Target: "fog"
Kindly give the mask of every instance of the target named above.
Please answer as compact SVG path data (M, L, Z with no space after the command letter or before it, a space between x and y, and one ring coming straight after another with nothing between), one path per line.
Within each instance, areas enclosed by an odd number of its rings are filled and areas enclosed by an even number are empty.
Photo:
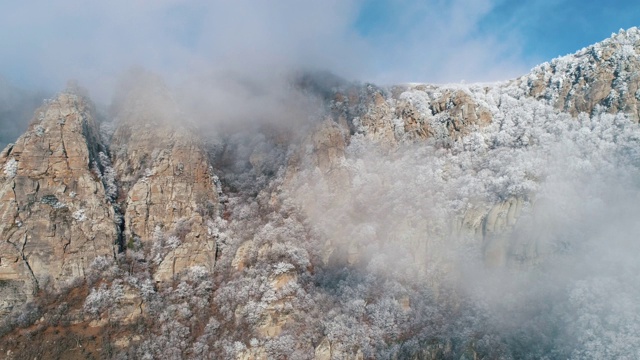
M224 1L137 0L86 3L78 0L47 1L39 0L33 2L4 4L0 22L0 31L13 35L0 39L0 72L20 86L58 91L72 78L88 89L96 101L107 103L113 91L117 76L132 66L138 66L161 75L171 86L205 76L238 76L256 81L271 81L275 75L302 70L327 70L349 79L390 83L410 81L446 82L504 79L524 72L531 66L517 57L520 52L516 39L504 39L499 43L493 36L476 34L478 22L497 4L490 1L476 2L456 1L448 5L431 2L417 4L401 1L389 5L396 15L387 36L379 36L362 27L364 22L375 31L379 31L376 19L365 19L368 4L357 0L312 2L287 0L269 4L256 0ZM432 51L445 46L447 51Z
M39 0L31 3L5 3L0 18L0 32L16 35L0 38L0 74L13 86L35 93L52 94L63 90L70 79L76 80L102 109L122 94L122 78L132 75L131 69L142 69L160 77L187 118L200 124L240 123L252 126L265 122L295 124L317 110L317 104L306 104L309 98L291 86L300 75L309 72L327 71L350 81L365 81L389 84L411 81L445 82L502 80L525 72L530 67L518 55L520 51L515 38L499 42L490 35L478 35L476 29L481 20L497 4L491 1L476 2L456 1L446 5L434 2L416 4L404 1L387 5L394 15L393 20L381 20L368 13L370 7L378 5L355 0L314 2L286 0L275 4L252 0L226 1L137 0L86 3L78 0L47 1ZM2 123L25 124L29 119L3 116ZM447 47L447 52L432 50ZM379 35L383 28L388 35Z
M520 99L516 106L490 92L476 94L477 100L496 105L493 123L461 139L450 149L442 149L433 142L401 145L393 151L360 134L352 137L343 161L329 172L311 168L301 175L295 198L334 251L328 257L330 266L347 265L391 282L412 284L448 295L437 300L442 304L453 303L458 310L449 320L456 333L489 358L635 358L640 350L640 332L635 324L640 314L637 302L639 296L637 275L640 269L635 255L640 247L637 237L640 191L637 145L640 134L638 127L621 115L596 114L591 118L583 114L577 119L530 100ZM426 297L411 306L427 306L432 300ZM521 211L505 205L517 204L522 203ZM511 211L517 214L514 222L509 224ZM489 223L493 213L497 214L495 223ZM529 139L525 145L518 141L522 137Z
M238 73L246 77L268 74L272 75L294 67L323 67L350 72L358 65L355 54L361 51L358 41L348 33L347 25L355 10L353 1L331 1L319 3L306 3L291 1L268 4L258 1L214 2L202 1L189 2L177 1L121 1L88 4L80 1L66 0L55 4L45 1L29 4L9 4L3 16L3 29L21 32L22 39L4 38L6 55L1 65L7 71L20 73L18 80L34 86L62 86L70 78L76 78L98 98L106 98L113 85L114 77L132 66L139 66L161 75L170 83L174 84L190 77L222 72Z
M0 148L4 148L9 143L15 141L26 129L30 121L33 117L33 113L36 108L41 105L43 99L49 97L49 93L42 91L36 91L24 89L16 86L0 76Z

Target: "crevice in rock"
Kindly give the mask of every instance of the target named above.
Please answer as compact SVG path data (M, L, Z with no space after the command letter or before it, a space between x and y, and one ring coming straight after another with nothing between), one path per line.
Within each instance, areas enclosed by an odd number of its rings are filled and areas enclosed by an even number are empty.
M16 203L16 207L17 205L17 195L15 189L16 183L13 179L11 189L13 193L13 198ZM37 190L39 188L36 188L36 192Z
M117 229L117 233L116 244L118 253L122 253L126 251L125 235L125 214L121 207L117 204L114 204L114 209L117 221L116 220Z
M12 153L14 146L13 144L9 144L5 150L6 152L5 157L7 157Z
M7 243L11 244L16 250L20 256L25 265L28 270L34 284L33 294L35 295L39 288L39 283L31 267L25 254L24 253L24 249L26 245L27 240L27 236L25 233L21 248L17 244L7 240Z

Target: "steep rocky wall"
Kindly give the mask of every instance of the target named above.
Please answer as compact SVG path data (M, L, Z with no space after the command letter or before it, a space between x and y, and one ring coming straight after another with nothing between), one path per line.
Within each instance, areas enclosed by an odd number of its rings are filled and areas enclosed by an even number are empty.
M157 265L155 276L157 281L168 280L176 273L193 266L200 265L212 272L215 261L216 242L207 225L207 219L214 219L218 214L218 191L215 176L206 151L196 132L184 125L176 106L162 84L154 84L156 91L144 92L151 85L147 82L141 82L120 105L117 115L119 120L112 141L113 164L121 187L120 200L124 212L125 232L125 241L131 246L139 239L147 250L154 246L165 248L169 252L156 259Z
M56 288L83 276L93 259L98 256L114 257L114 242L117 237L114 210L107 197L100 178L99 153L103 148L98 136L98 130L91 103L85 98L72 92L66 92L49 101L36 112L36 117L25 134L4 149L0 155L0 237L0 297L3 301L0 311L8 309L14 304L29 299L37 289L49 281Z
M433 139L442 145L447 146L472 131L475 126L485 126L492 121L492 112L472 94L462 88L427 85L405 85L384 89L368 84L363 86L358 85L337 89L329 100L332 117L336 123L347 129L353 134L362 134L372 141L390 148L402 143L411 143L428 139Z

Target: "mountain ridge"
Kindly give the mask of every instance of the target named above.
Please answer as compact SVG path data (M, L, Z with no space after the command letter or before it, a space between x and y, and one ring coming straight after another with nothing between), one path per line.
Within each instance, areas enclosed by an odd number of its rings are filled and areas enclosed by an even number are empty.
M637 175L640 68L640 30L632 28L593 46L534 68L530 74L498 84L445 85L413 84L385 88L369 84L351 84L321 73L302 77L296 85L320 99L324 108L294 126L274 122L236 133L219 132L209 144L194 124L178 125L186 115L161 81L152 75L136 77L111 108L113 131L101 133L91 101L70 88L42 106L26 133L0 153L0 231L2 235L0 269L4 345L0 349L7 357L54 356L119 358L342 359L387 358L532 358L555 355L584 359L579 349L566 349L543 335L553 330L584 346L588 330L568 313L565 328L529 314L528 305L543 314L561 311L536 298L577 300L556 290L587 291L570 282L559 282L530 294L536 282L514 281L563 266L557 263L569 250L593 247L592 240L581 242L571 228L599 214L597 205L612 202L606 190L615 178L636 196L632 178ZM86 347L56 346L43 340L57 338L46 331L59 327ZM522 343L510 336L506 317L511 314L526 318ZM491 274L499 274L514 302L497 300ZM611 355L628 356L639 351L633 341L628 349L600 343ZM103 339L94 347L77 327L89 329ZM41 342L31 349L18 339L26 331ZM573 203L594 193L594 200L576 209Z

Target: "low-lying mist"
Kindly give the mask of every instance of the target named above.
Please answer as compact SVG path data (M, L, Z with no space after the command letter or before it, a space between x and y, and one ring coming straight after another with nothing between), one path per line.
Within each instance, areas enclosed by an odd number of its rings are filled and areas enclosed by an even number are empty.
M191 120L217 138L222 128L232 136L223 141L237 150L226 155L240 167L221 169L224 183L250 199L273 181L290 207L285 219L300 211L315 238L310 245L300 241L300 235L285 228L275 231L270 223L262 229L258 219L243 219L238 226L255 226L255 238L275 250L316 254L321 258L320 267L306 290L316 303L306 310L326 313L308 321L324 328L328 338L342 350L354 346L381 357L413 354L434 339L452 342L450 355L472 352L491 358L635 358L640 344L637 274L640 267L634 257L639 247L636 214L640 213L639 153L640 129L625 116L599 113L574 117L529 98L514 98L498 86L489 91L466 90L492 109L493 122L477 127L455 142L430 139L401 144L396 147L380 146L365 131L340 128L347 141L343 154L338 148L328 168L321 165L311 143L323 120L332 122L320 95L324 87L309 93L314 81L301 88L288 79L264 92L258 84L232 77L227 84L232 93L220 93L217 86L199 96L177 98ZM296 129L296 135L275 146L265 135L265 126L280 131ZM270 161L271 174L259 181L244 177L243 172ZM292 175L289 161L296 153L303 159ZM410 95L405 95L420 109L420 97ZM236 212L253 213L238 202ZM384 345L371 345L373 340L386 338ZM189 90L209 84L203 80ZM233 281L221 289L234 289ZM256 160L258 155L272 160Z
M623 115L598 114L573 118L527 98L517 103L489 95L475 94L494 107L492 124L478 128L449 148L438 147L434 141L401 145L395 150L377 146L363 134L353 136L339 165L327 172L313 167L303 172L295 186L295 196L316 229L328 240L327 266L347 266L390 282L397 282L410 293L426 289L435 292L436 302L454 304L448 327L464 344L456 352L463 353L466 345L488 358L636 358L640 347L638 272L640 268L637 258L640 204L638 153L640 130ZM434 298L408 295L415 310L433 305Z

